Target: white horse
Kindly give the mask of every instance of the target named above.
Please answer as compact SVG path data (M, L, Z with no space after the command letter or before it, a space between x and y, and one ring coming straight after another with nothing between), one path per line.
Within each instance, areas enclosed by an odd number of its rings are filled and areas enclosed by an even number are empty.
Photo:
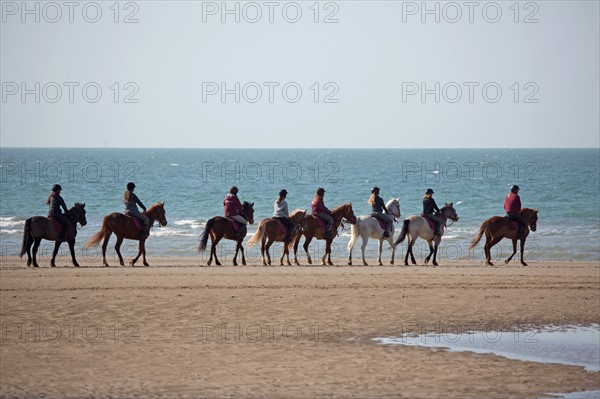
M393 244L394 224L391 224L391 232L390 237L384 238L383 235L384 231L379 224L378 219L370 215L364 215L357 218L357 222L351 226L351 239L348 245L349 258L348 259L348 265L352 265L352 251L359 234L362 238L361 252L363 265L367 265L365 258L365 248L368 242L369 238L374 238L379 241L378 254L378 265L382 265L381 257L382 251L382 245L384 240L388 242L392 249L392 255L390 264L394 265L395 247ZM392 198L387 202L386 207L393 215L395 219L401 216L399 198Z
M446 203L436 214L440 221L440 235L434 237L434 230L430 228L428 222L424 217L416 215L411 216L405 220L400 235L394 243L394 247L405 240L407 234L409 238L407 251L404 264L408 267L408 257L410 253L412 265L416 265L416 261L412 251L413 246L416 240L420 237L426 240L429 246L430 251L429 255L425 258L425 265L427 265L433 253L433 265L437 267L436 257L439 244L446 229L446 223L449 218L454 222L458 221L458 217L452 203ZM431 245L434 241L435 246Z

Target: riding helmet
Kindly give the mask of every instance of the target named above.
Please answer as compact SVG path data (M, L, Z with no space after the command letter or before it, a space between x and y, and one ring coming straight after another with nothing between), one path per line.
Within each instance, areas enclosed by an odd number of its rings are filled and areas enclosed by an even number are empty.
M374 193L378 193L380 192L380 188L375 186L375 188L374 186L371 190L372 195Z
M519 191L520 189L518 185L513 185L511 188L511 192L515 193Z
M131 191L132 190L137 186L132 182L129 182L127 185L127 190Z
M321 187L319 187L316 192L316 195L323 196L325 192L325 189Z
M63 189L62 188L59 184L54 184L52 187L52 191L55 192L59 192Z
M283 189L282 188L279 192L279 196L281 197L285 197L288 193L287 190Z
M427 195L432 194L434 194L434 191L430 188L427 189L425 194Z
M229 190L229 193L233 194L237 194L239 190L238 189L236 186L232 186Z

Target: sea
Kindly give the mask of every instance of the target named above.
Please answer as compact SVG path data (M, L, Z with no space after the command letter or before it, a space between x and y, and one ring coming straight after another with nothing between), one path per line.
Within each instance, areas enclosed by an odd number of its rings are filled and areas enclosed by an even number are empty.
M274 202L280 189L285 188L290 209L308 209L317 187L326 188L325 204L331 209L343 203L352 203L356 216L369 214L368 200L372 186L379 186L383 199L400 198L402 216L396 225L396 236L404 218L422 212L422 196L427 188L433 188L438 206L453 202L460 219L449 226L440 246L438 257L439 263L449 265L466 261L484 261L482 244L469 251L468 246L483 221L494 215L503 215L503 201L513 184L519 185L522 205L539 210L538 229L527 238L525 261L600 261L600 149L223 149L8 148L0 148L0 244L2 257L19 254L24 222L30 216L47 214L46 199L54 182L63 186L62 195L70 208L76 202L86 203L88 224L78 231L76 248L77 256L91 259L99 258L99 249L84 249L83 244L100 228L103 216L124 210L122 199L127 182L135 182L137 195L148 206L157 201L164 202L169 225L160 228L155 225L146 246L148 257L196 257L201 264L206 256L197 252L199 238L209 218L223 213L223 200L230 186L237 185L241 201L254 202L255 224L249 227L249 235L254 232L259 221L272 215ZM346 224L334 241L333 252L337 264L345 264L351 225ZM494 260L504 260L512 251L511 242L504 240L491 252ZM217 251L227 263L234 249L233 241L222 241ZM414 250L420 264L429 251L425 241L419 239ZM312 258L323 256L323 241L313 241L310 247ZM366 249L367 258L376 258L378 242L370 240ZM123 244L124 256L135 255L137 243L130 241ZM44 241L39 256L49 256L54 244ZM247 248L246 258L260 259L259 248ZM406 249L403 242L397 249L396 264L400 263ZM383 262L388 264L391 251L384 243ZM353 257L355 261L360 259L360 243L354 247ZM282 245L273 245L275 256L281 256ZM107 255L114 257L113 237ZM60 256L68 256L66 245Z

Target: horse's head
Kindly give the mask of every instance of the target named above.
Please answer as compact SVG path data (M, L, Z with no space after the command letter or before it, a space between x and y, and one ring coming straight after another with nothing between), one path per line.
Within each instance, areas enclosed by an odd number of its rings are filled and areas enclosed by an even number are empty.
M243 205L243 215L242 215L248 222L251 226L254 222L253 216L254 212L254 211L253 207L254 203L250 203L244 200Z
M75 203L73 209L72 207L70 211L73 213L75 221L81 225L82 227L86 225L87 224L85 207L85 203Z
M539 210L526 208L522 210L523 216L526 220L528 220L531 231L535 232L537 228L538 215L538 211Z
M352 206L351 202L350 204L345 204L341 206L344 208L343 218L345 218L349 223L354 224L356 223L357 219L353 212Z
M291 213L289 218L292 223L302 229L306 226L306 216L307 210L296 209Z
M166 212L164 209L165 202L159 203L161 202L157 202L157 203L153 205L144 212L146 214L150 216L159 223L160 226L167 226Z
M395 218L399 218L401 215L399 198L392 198L387 202L386 207L392 214Z
M448 219L453 220L451 221L455 222L459 220L459 218L454 207L453 208L453 203L445 203L445 206L440 209L440 213Z

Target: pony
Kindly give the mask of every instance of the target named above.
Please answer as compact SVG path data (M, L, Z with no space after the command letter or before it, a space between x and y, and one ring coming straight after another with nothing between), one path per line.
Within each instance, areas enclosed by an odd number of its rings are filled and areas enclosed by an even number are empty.
M300 264L297 258L297 251L300 239L304 234L305 240L303 247L307 256L308 263L313 264L308 250L311 240L314 238L326 241L326 246L324 254L322 258L322 265L333 265L331 258L331 244L334 238L338 228L342 221L342 219L346 219L349 223L354 224L357 219L353 212L352 203L340 205L332 210L332 216L334 221L331 233L327 234L324 227L319 222L317 216L311 215L306 216L306 221L305 225L296 235L294 242L294 262L297 266Z
M414 215L404 220L401 232L394 245L402 243L407 236L409 237L407 251L404 262L405 265L408 266L408 258L410 254L412 264L416 266L416 261L412 250L415 242L420 237L427 241L430 251L428 255L425 259L425 265L427 265L433 253L433 266L438 266L436 259L438 247L442 237L447 227L446 225L447 219L455 222L459 220L458 216L454 208L452 203L447 203L435 214L440 220L440 235L434 237L434 230L430 227L427 219L424 216Z
M55 259L62 241L58 241L59 232L55 231L55 221L42 216L33 216L25 221L22 245L20 255L21 259L26 252L27 254L27 266L39 267L36 258L37 252L42 239L52 241L56 241L51 260L51 266L55 267ZM82 227L87 224L85 207L85 203L75 203L74 206L65 213L72 226L65 234L65 239L69 246L72 262L75 267L80 267L76 259L74 250L75 240L77 233L77 228L76 224L79 223Z
M98 246L100 242L103 238L102 251L103 265L108 267L109 265L106 260L106 250L111 234L115 234L117 240L114 248L118 256L120 265L124 267L124 261L120 251L121 245L124 239L130 239L139 241L137 256L129 263L133 267L141 255L143 256L143 266L149 266L146 260L146 255L145 242L147 238L136 225L137 220L134 217L125 215L121 213L114 212L104 217L100 230L88 240L84 247L91 248ZM148 217L150 229L153 225L154 221L158 221L160 226L167 226L166 213L164 209L164 203L157 202L143 212Z
M373 238L377 239L379 243L378 250L378 265L382 265L381 257L382 251L382 245L384 240L388 242L392 250L390 265L394 265L395 247L393 244L394 225L392 222L392 228L390 237L384 238L383 235L384 231L380 226L378 219L370 215L358 216L356 223L351 226L351 238L348 244L348 265L352 265L352 250L359 236L362 238L361 252L363 265L368 265L365 259L365 248L368 242L369 238ZM399 198L392 198L387 202L386 207L396 219L401 216Z
M236 248L233 260L233 265L237 267L237 256L239 251L241 251L242 260L242 264L246 265L244 249L242 245L243 240L247 233L246 226L237 226L245 230L241 236L236 238L236 231L231 223L237 223L224 217L216 216L207 221L205 229L201 235L198 250L201 253L205 251L209 235L210 235L212 244L211 243L210 256L207 265L210 266L214 257L216 265L220 266L221 264L217 258L216 247L219 242L223 238L236 241ZM253 215L254 213L253 205L255 204L244 201L242 205L243 209L241 216L248 221L249 225L254 223Z
M280 227L280 222L271 218L264 218L259 224L255 233L248 242L248 246L251 247L255 245L260 241L261 245L262 265L271 265L271 258L269 252L269 250L274 241L283 242L283 252L279 262L283 267L283 261L284 257L287 257L287 265L291 265L289 258L289 247L295 236L295 230L293 235L289 235L290 238L286 241L284 241L286 234ZM295 209L291 214L289 218L293 226L289 228L301 229L305 224L306 210ZM267 261L265 261L265 251L266 253Z
M505 264L509 263L516 253L517 240L520 240L520 262L524 267L528 264L524 262L523 255L526 238L529 234L529 230L536 231L537 227L538 214L538 210L527 208L523 208L520 213L527 222L521 238L517 236L519 226L515 227L509 217L494 216L483 222L477 234L469 245L469 251L478 244L484 234L486 237L486 242L484 246L484 250L486 259L486 265L492 266L490 249L504 238L508 238L512 240L513 246L513 253L505 260Z

